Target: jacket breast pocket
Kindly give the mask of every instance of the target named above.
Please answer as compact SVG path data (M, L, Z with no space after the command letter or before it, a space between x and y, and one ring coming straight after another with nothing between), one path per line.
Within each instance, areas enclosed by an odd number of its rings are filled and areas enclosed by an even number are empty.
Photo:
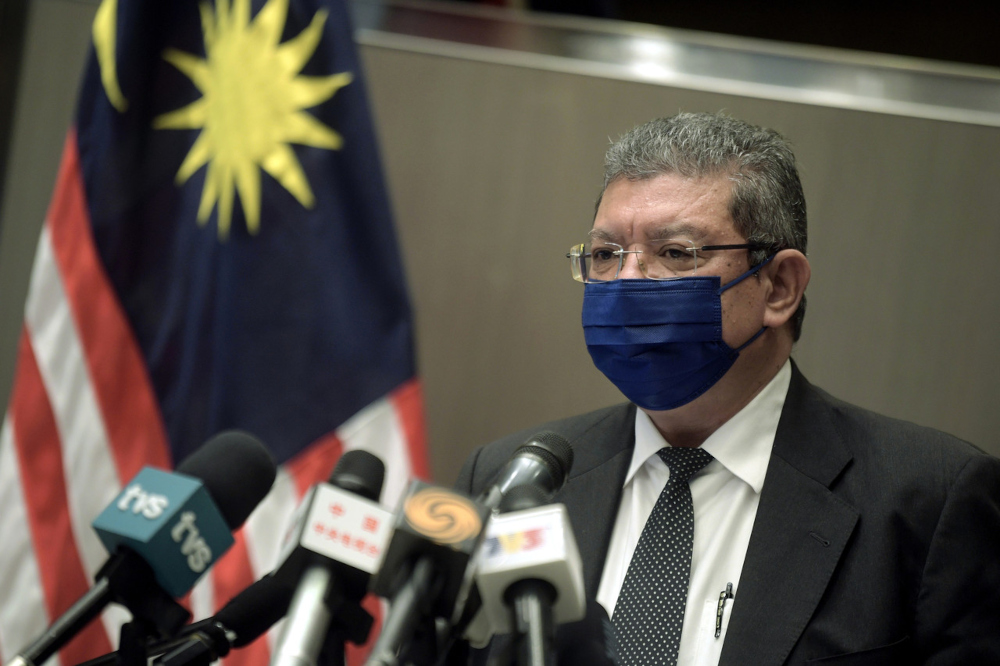
M913 663L912 646L909 636L890 644L857 652L808 660L804 663L808 666L906 666Z

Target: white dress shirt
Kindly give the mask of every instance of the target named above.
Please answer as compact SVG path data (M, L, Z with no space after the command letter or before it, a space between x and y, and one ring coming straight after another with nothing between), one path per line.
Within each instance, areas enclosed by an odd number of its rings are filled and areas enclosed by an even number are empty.
M774 378L750 403L712 434L702 445L715 459L690 479L694 514L694 533L690 583L677 662L678 666L702 666L718 664L732 608L739 603L739 582L778 423L791 378L790 362L786 362ZM637 409L634 453L626 476L621 499L596 600L612 615L633 553L643 528L669 476L669 470L655 452L669 445L644 411ZM731 582L734 598L726 601L719 638L715 638L717 609L720 595Z

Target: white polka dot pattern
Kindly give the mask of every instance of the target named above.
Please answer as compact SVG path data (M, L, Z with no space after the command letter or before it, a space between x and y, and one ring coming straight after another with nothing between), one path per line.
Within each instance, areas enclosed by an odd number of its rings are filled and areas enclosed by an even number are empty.
M613 624L618 635L619 655L623 666L666 666L676 664L680 641L689 582L694 530L692 497L688 480L712 460L712 455L699 448L667 448L657 453L670 470L669 478L644 526L626 574L613 616Z

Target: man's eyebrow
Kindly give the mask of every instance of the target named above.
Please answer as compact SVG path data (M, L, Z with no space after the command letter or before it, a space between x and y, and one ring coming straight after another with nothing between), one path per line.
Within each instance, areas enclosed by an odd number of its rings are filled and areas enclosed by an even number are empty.
M588 238L592 241L600 240L600 241L620 243L621 238L619 234L614 234L608 231L594 228L588 234Z
M676 222L659 226L648 228L645 240L653 240L673 238L683 238L693 240L702 240L705 236L705 231L692 224L681 222Z
M676 222L647 228L643 240L655 240L671 238L684 238L699 241L705 237L705 231L692 224L683 222ZM590 231L588 235L591 241L598 240L621 244L623 240L620 234L614 233L604 229L595 228Z

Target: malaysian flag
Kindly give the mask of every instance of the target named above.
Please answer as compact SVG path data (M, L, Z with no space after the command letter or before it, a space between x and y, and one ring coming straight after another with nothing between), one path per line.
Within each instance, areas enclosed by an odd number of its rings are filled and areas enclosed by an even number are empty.
M221 429L245 428L266 442L280 466L275 487L238 535L235 546L196 587L188 600L196 618L208 615L273 566L286 519L308 486L327 478L342 450L368 448L388 465L382 502L393 507L410 476L428 477L420 387L415 375L410 307L348 15L343 3L332 0L103 0L93 26L94 43L31 277L12 397L0 433L0 655L5 663L87 590L107 555L89 524L142 465L172 466ZM59 653L57 661L68 666L114 649L123 612L110 609ZM230 654L230 664L267 664L271 646L265 639Z

